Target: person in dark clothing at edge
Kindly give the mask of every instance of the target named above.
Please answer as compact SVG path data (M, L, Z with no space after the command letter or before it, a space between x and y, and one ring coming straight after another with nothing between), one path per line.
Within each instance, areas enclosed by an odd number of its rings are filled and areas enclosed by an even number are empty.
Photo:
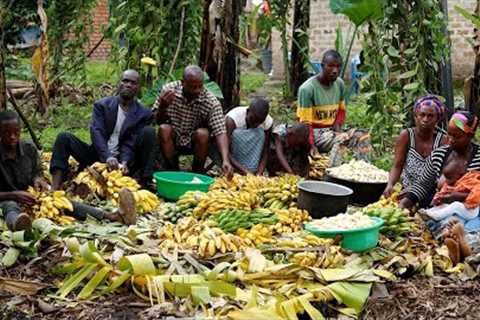
M27 213L23 212L21 207L31 207L37 202L33 195L26 191L30 185L41 192L51 188L43 178L39 156L36 148L31 142L20 139L21 126L17 115L10 111L2 111L0 115L0 214L5 220L8 228L13 231L31 229L31 218ZM88 214L98 219L104 219L123 222L129 225L136 222L135 202L132 193L127 189L122 189L119 195L120 210L114 213L108 212L80 203L72 201L73 211L65 213L83 221Z
M90 130L92 145L88 145L70 133L60 133L54 143L50 169L52 176L52 188L56 190L61 189L63 181L68 171L68 160L70 156L79 162L81 168L88 166L98 161L107 164L109 170L121 169L124 174L130 174L138 180L142 186L149 188L151 182L154 169L156 142L156 131L148 125L153 118L151 110L144 107L136 98L139 88L139 73L134 70L127 70L122 75L118 89L118 95L104 98L95 102Z

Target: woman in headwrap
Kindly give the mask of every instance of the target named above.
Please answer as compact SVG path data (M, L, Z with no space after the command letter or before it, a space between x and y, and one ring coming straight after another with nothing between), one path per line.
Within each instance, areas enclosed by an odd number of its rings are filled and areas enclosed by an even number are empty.
M410 209L416 203L430 203L429 199L433 196L440 177L446 173L453 162L457 170L461 169L468 173L472 171L480 171L480 147L472 142L479 123L478 118L472 113L465 111L459 111L452 116L448 126L448 134L449 144L433 151L426 164L423 174L400 202L400 207ZM468 220L456 216L452 216L437 222L431 221L427 223L435 236L439 239L443 238L449 249L450 255L454 263L471 254L471 248L476 252L480 247L480 217ZM444 204L449 204L455 202L466 202L470 192L459 192L453 189L452 192L443 194L439 201Z
M389 198L396 183L401 179L403 189L406 190L413 185L422 174L425 166L426 160L433 150L447 143L447 137L435 129L438 122L443 119L445 111L445 106L435 95L427 95L416 101L413 111L415 123L415 127L404 129L396 140L394 164L390 172L388 183L383 195Z

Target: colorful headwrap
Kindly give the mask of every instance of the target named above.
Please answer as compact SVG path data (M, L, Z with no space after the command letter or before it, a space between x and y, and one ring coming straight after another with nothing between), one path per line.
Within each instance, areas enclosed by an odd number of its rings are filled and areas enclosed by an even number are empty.
M472 125L468 125L468 119L464 114L457 112L452 115L450 122L450 124L455 126L461 130L465 133L469 134L470 133L474 133L478 123L478 119L475 115L474 118Z
M441 100L436 96L431 94L429 94L425 96L418 99L414 105L414 113L418 110L423 106L432 106L435 108L439 120L443 118L445 114L445 106Z

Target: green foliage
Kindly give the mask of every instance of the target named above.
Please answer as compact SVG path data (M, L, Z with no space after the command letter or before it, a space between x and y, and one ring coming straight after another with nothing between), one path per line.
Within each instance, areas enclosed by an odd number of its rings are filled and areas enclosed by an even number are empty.
M241 76L241 87L242 93L243 95L247 95L256 91L261 87L262 87L265 82L268 78L268 77L269 76L264 73L258 72L254 72L256 73L248 73L246 74L242 73Z
M342 14L348 17L355 27L345 56L343 56L344 59L340 77L343 78L345 71L350 59L351 50L357 34L358 29L365 23L369 21L374 21L382 17L384 8L384 0L334 0L330 0L330 8L333 13L338 14Z
M114 65L108 62L102 61L96 61L92 60L87 62L86 67L86 73L87 75L86 80L88 85L95 86L100 85L104 83L112 84L116 84L120 78L120 74L115 72L116 70Z
M36 10L37 8L36 1L17 1L7 0L5 1L0 1L0 19L2 27L5 31L5 42L9 44L13 44L17 42L21 31L32 23L38 23L38 18ZM11 1L11 8L6 8L10 3Z
M390 145L385 138L397 135L399 126L406 126L409 112L414 101L420 96L428 92L435 93L440 93L439 67L449 49L447 39L443 32L445 24L439 3L435 1L425 0L412 2L407 0L388 0L385 9L385 13L382 18L369 24L368 31L364 33L363 46L364 60L364 71L368 74L362 83L363 92L367 92L367 112L372 120L371 132L378 132L372 141L384 150Z
M51 78L55 78L63 75L69 80L84 82L86 78L85 66L86 60L86 54L84 49L89 40L89 36L93 30L92 17L91 12L94 8L97 2L96 0L71 1L69 0L51 0L47 2L46 12L48 20L48 40L49 48L52 59Z
M333 13L338 14L342 14L346 15L353 24L358 27L368 21L375 20L379 18L383 15L383 10L384 0L330 0L330 8Z
M195 62L197 57L202 27L203 1L197 0L192 1L162 0L149 1L137 0L117 1L118 5L111 7L111 17L107 34L112 42L112 61L121 70L128 68L140 69L140 59L144 56L150 57L157 61L156 76L163 78L169 77L168 72L172 64L179 39L182 12L184 9L184 32L181 46L175 69L180 68ZM146 79L152 79L153 69L148 67Z

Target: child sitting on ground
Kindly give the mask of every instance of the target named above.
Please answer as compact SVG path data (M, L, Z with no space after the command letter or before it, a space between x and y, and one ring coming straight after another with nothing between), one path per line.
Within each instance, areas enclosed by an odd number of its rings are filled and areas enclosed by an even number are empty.
M308 156L311 147L309 141L309 129L308 125L301 123L293 125L282 124L275 127L272 133L272 141L267 164L267 169L271 177L279 173L285 173L294 174L302 176L307 176L309 167Z
M439 190L435 195L432 201L433 208L426 210L426 214L434 220L439 221L454 215L454 214L466 220L470 220L477 217L479 212L480 198L480 172L476 171L472 171L465 173L464 165L459 164L455 161L450 161L445 167L439 180L438 185ZM461 193L467 195L465 202L456 201L452 202L448 200L452 193Z

